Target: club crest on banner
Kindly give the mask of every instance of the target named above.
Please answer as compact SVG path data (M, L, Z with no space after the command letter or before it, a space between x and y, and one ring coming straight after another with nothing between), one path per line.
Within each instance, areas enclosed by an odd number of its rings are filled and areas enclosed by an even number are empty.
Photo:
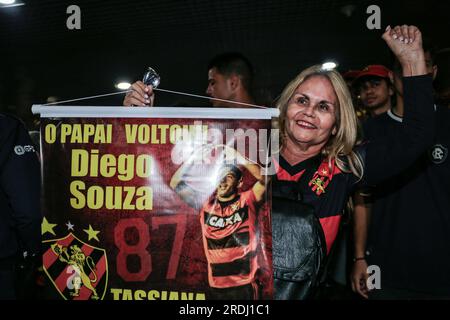
M43 261L44 271L60 295L66 300L99 300L103 299L106 292L108 277L108 267L106 251L104 249L98 248L84 242L71 233L65 236L66 237L43 241L45 251Z

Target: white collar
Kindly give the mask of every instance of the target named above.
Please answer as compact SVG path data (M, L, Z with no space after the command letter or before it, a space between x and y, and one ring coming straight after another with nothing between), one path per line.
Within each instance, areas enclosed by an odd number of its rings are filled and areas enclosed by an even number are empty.
M390 109L387 111L387 115L393 119L394 120L398 122L402 123L403 119L402 117L395 115L392 111L392 109Z

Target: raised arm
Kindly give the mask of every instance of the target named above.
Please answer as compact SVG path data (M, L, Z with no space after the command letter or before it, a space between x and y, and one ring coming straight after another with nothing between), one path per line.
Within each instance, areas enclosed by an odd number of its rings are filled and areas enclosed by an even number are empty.
M197 209L201 209L201 203L198 202L199 197L198 193L191 187L186 183L185 178L186 174L188 170L191 166L193 161L190 159L182 164L177 170L172 177L169 185L180 197L184 201L193 208Z
M366 184L373 185L402 171L415 161L432 143L434 135L434 115L431 76L427 74L421 34L418 28L414 26L398 26L392 29L388 27L383 35L383 38L399 61L403 71L404 97L405 110L402 128L397 135L381 139L374 139L367 144L367 148L364 177Z
M414 26L402 25L404 26L397 26L392 29L389 25L382 37L385 41L400 63L402 67L403 75L405 77L418 76L427 74L425 56L422 44L422 36L420 30Z
M267 177L261 174L261 167L257 164L246 158L233 148L224 145L226 156L225 154L227 160L234 160L240 165L244 166L257 181L253 186L252 190L255 196L257 203L263 200L266 189L266 181Z

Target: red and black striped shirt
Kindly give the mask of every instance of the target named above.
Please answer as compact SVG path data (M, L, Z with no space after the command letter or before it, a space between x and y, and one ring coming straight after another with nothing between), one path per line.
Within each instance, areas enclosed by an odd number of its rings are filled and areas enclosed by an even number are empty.
M256 199L252 189L241 193L235 199L225 202L218 201L214 194L203 206L200 215L205 252L208 263L208 279L211 287L220 288L225 288L244 285L251 283L254 278L258 266L256 252L257 245L256 230L256 212L257 214Z
M305 186L302 191L303 200L314 207L316 216L318 217L324 232L328 254L337 235L341 218L341 214L344 208L354 181L347 181L354 176L347 174L343 174L339 168L332 163L332 167L330 171L327 158L320 162L320 156L313 157L297 164L291 166L280 154L278 163L275 159L275 164L277 171L277 178L281 181L299 181L304 175L307 170L314 170L315 174L311 176L311 181L300 185ZM322 183L323 190L316 184L310 182L313 180L317 181L317 177Z

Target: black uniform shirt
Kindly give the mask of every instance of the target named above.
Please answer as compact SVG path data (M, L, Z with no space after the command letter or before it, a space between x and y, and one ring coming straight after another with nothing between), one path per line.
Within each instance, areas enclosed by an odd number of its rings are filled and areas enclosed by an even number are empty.
M0 259L11 257L22 251L30 253L38 253L41 241L40 230L42 217L40 207L40 168L38 158L28 133L24 126L19 120L12 117L0 114Z
M449 155L450 147L450 109L438 106L435 113L436 121L436 134L434 142L422 156L411 164L408 169L377 186L373 195L375 202L372 207L372 215L368 239L369 263L380 266L382 286L398 289L403 289L439 295L450 295L450 159ZM389 112L367 121L364 126L364 133L369 140L374 141L390 136L395 136L401 128L402 119Z

